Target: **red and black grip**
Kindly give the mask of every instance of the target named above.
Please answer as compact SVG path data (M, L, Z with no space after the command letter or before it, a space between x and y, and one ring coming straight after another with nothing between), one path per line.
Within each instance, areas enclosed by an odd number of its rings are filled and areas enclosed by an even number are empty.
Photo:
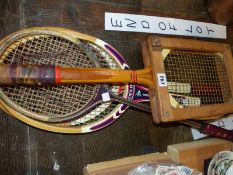
M206 123L205 123L201 125L200 129L202 133L211 135L212 136L223 139L233 141L233 131L227 130L223 128L218 127L214 125Z
M13 85L17 84L22 85L46 85L59 84L60 80L60 68L56 66L46 65L23 65L9 64L11 65L5 64L0 64L0 72L1 74L0 79L1 85Z

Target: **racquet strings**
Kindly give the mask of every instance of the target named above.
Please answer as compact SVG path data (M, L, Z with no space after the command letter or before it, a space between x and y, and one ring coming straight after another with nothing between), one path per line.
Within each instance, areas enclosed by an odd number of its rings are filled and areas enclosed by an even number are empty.
M68 116L77 112L83 108L93 96L95 91L95 86L91 85L72 85L70 86L38 87L27 87L23 86L15 87L6 87L2 88L2 92L11 104L13 106L24 115L41 120L40 116L51 117ZM20 63L35 64L49 64L62 66L79 67L92 67L94 66L92 62L80 47L73 41L63 37L49 34L35 34L28 36L22 36L8 46L2 54L1 63L8 64L16 64ZM110 113L118 104L108 102L108 103L99 105L87 115L77 120L71 122L72 125L85 125L88 123L96 121ZM119 68L116 61L101 48L91 42L81 41L86 43L96 54L101 67L115 69ZM119 86L112 87L112 90L116 93L118 93Z

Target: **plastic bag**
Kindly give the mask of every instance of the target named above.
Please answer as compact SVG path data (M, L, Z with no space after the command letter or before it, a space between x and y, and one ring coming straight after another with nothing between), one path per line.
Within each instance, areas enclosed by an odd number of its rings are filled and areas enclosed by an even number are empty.
M181 165L173 163L152 162L151 162L147 162L142 164L129 172L128 175L202 175L202 173L195 171L188 167Z

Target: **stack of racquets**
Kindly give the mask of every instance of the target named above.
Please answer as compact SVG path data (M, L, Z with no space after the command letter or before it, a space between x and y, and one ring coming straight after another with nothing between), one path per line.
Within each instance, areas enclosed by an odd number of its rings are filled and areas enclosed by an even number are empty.
M63 133L83 133L92 132L104 128L119 118L129 106L148 112L150 112L150 105L140 102L149 102L148 92L146 86L153 89L154 85L152 73L150 68L135 71L131 70L124 59L113 47L101 40L93 37L66 29L49 27L40 27L21 30L6 37L0 41L0 70L1 74L0 103L2 109L12 116L30 125L44 130ZM186 121L182 123L201 129L208 125ZM224 139L232 139L232 131L217 130L225 133ZM211 132L205 129L203 132L217 136L216 132Z

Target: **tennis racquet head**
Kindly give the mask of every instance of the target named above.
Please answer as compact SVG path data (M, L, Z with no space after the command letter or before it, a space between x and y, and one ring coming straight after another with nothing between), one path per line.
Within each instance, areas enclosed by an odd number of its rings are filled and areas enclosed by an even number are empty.
M25 86L9 87L2 87L0 90L0 102L2 109L12 115L16 118L32 126L50 131L68 133L82 133L95 131L105 127L112 123L120 117L128 107L126 104L122 104L111 102L100 103L86 113L85 110L95 97L100 85L68 85L70 86L30 87ZM39 27L21 30L6 37L0 41L0 46L1 64L17 64L21 63L28 64L46 64L73 67L96 67L96 60L100 68L121 69L128 69L128 66L122 56L111 46L103 41L93 37L66 29L51 27ZM134 99L135 91L135 85L127 85L125 86L111 86L111 91L120 96L127 99ZM52 118L58 119L59 124L49 123ZM87 50L94 52L94 58L89 54Z

